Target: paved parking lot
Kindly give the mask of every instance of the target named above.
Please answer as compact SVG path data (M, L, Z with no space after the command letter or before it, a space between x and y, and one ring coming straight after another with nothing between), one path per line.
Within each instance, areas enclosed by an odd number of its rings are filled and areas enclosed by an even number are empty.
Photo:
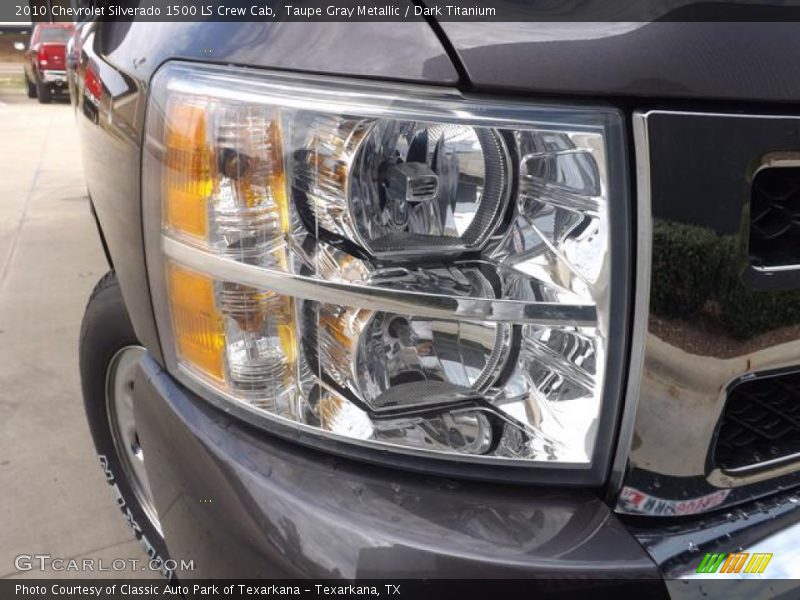
M84 415L79 387L77 346L82 313L93 285L107 269L86 198L73 111L69 104L42 105L25 97L20 86L0 85L0 491L0 577L41 577L40 571L17 572L14 557L21 554L48 554L53 557L101 559L107 567L116 558L146 560L116 507L97 463ZM46 576L118 576L157 577L156 573L51 573Z

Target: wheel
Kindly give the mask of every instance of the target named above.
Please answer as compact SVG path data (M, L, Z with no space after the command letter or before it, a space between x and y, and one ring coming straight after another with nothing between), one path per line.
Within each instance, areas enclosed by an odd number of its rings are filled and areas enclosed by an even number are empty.
M112 490L113 496L134 534L152 561L159 561L164 576L171 579L175 574L165 567L173 564L169 559L145 469L144 456L138 438L133 408L134 377L137 364L146 351L137 340L126 309L115 273L111 270L97 283L88 301L81 328L79 359L82 390L87 418L101 467Z
M26 93L28 98L37 98L37 89L36 85L31 82L28 78L27 73L25 76L25 81Z
M39 103L45 104L51 102L52 98L51 90L48 85L43 83L37 82L36 87L37 95Z

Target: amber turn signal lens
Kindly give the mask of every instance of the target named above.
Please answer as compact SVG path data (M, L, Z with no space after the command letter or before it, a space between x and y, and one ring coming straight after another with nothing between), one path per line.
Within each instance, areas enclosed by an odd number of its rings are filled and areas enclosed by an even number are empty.
M224 378L225 333L223 316L216 307L213 280L170 262L168 266L168 286L169 298L175 342L179 357L188 365L221 382Z
M208 237L208 199L213 190L212 165L213 154L208 142L207 131L206 110L204 106L177 101L168 105L165 117L165 167L163 183L164 190L165 221L168 226L183 233L203 239Z

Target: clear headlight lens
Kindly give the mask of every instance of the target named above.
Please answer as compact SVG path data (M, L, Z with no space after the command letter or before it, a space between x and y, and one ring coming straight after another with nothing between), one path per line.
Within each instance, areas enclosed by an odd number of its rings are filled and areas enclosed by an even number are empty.
M454 92L402 88L173 64L162 69L154 79L148 116L144 179L150 269L167 365L188 385L211 390L215 399L261 416L361 444L383 443L404 452L434 452L476 460L507 459L585 465L592 461L603 405L610 318L610 288L608 136L619 135L619 119L613 111L564 110L468 101Z

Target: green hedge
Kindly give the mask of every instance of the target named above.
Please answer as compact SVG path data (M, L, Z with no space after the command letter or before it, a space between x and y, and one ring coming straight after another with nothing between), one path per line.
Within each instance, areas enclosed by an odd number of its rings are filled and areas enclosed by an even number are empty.
M785 325L800 324L800 291L764 291L750 289L743 284L741 274L746 266L744 247L738 247L735 236L719 236L711 229L661 220L657 220L654 226L651 310L657 316L690 320L701 315L716 322L734 338L745 339Z

